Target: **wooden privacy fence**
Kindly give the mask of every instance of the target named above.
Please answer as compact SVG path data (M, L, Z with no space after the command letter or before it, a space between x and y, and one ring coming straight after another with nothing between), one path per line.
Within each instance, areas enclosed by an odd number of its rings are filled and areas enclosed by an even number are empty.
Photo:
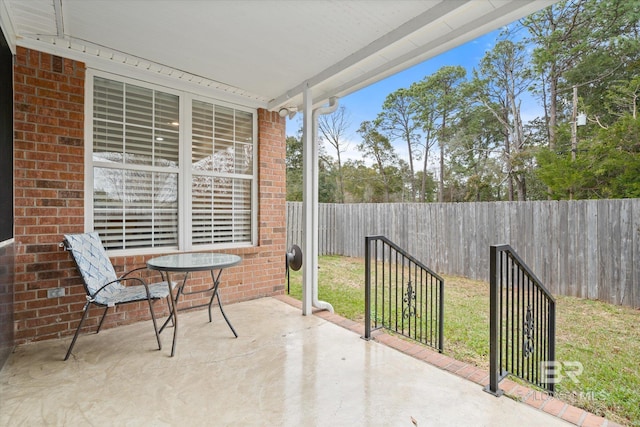
M402 204L321 204L319 210L319 253L359 257L364 257L364 240L366 235L384 235L438 273L463 276L489 282L489 246L500 244L510 244L552 293L600 300L640 308L640 199L610 200ZM292 244L301 244L303 236L302 202L287 202L287 248Z

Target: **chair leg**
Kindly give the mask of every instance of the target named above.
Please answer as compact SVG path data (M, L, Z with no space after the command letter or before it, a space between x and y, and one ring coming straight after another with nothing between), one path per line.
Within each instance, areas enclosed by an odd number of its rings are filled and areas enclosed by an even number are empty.
M64 361L68 360L69 357L75 344L80 331L86 318L88 314L89 308L90 303L87 302L84 307L83 310L83 314L81 318L80 322L72 340L72 341L65 356Z
M153 300L149 298L148 301L151 315L153 323L154 329L158 344L159 350L161 350L161 343L159 335L159 333L155 316L153 308Z
M97 329L96 333L100 333L98 332L100 331L107 314L109 307L108 305L107 307L106 307L100 322Z

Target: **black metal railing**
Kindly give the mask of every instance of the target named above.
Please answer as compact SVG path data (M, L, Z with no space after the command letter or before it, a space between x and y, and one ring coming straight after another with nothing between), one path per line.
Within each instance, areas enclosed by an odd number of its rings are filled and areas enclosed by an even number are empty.
M555 360L555 299L509 245L490 246L490 366L489 385L484 389L497 396L503 394L497 385L503 378L510 374L541 388L553 394L554 388L553 378L548 378L548 367L552 367Z
M444 280L420 262L383 236L366 236L365 244L365 339L370 339L372 330L383 328L387 329L437 349L443 352L443 318L444 296Z

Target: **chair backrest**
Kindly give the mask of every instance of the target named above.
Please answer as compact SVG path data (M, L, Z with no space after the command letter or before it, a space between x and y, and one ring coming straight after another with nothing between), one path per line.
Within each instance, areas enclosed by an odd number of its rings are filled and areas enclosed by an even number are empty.
M95 298L95 301L100 304L106 304L107 298L111 295L120 291L125 286L118 282L113 283L96 295L97 291L106 284L117 279L117 276L111 262L106 253L98 233L95 232L76 234L64 234L65 248L70 251L84 282L85 289L88 295Z

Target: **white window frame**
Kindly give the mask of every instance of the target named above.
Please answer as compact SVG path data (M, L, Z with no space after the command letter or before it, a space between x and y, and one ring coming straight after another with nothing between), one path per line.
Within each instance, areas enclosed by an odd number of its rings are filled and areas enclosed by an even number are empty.
M194 93L187 90L168 87L162 84L132 78L95 69L87 69L85 85L85 172L84 176L85 204L84 214L86 231L93 231L94 227L93 207L94 190L93 133L94 77L100 77L159 91L178 96L180 116L179 143L178 198L178 246L108 250L110 256L126 256L201 250L204 251L257 246L258 240L258 187L259 183L258 158L258 117L257 109L220 100L216 98ZM207 244L192 244L192 231L191 216L192 200L191 183L192 177L191 144L192 121L191 108L193 100L204 101L215 105L227 107L252 114L253 146L251 190L251 242Z

